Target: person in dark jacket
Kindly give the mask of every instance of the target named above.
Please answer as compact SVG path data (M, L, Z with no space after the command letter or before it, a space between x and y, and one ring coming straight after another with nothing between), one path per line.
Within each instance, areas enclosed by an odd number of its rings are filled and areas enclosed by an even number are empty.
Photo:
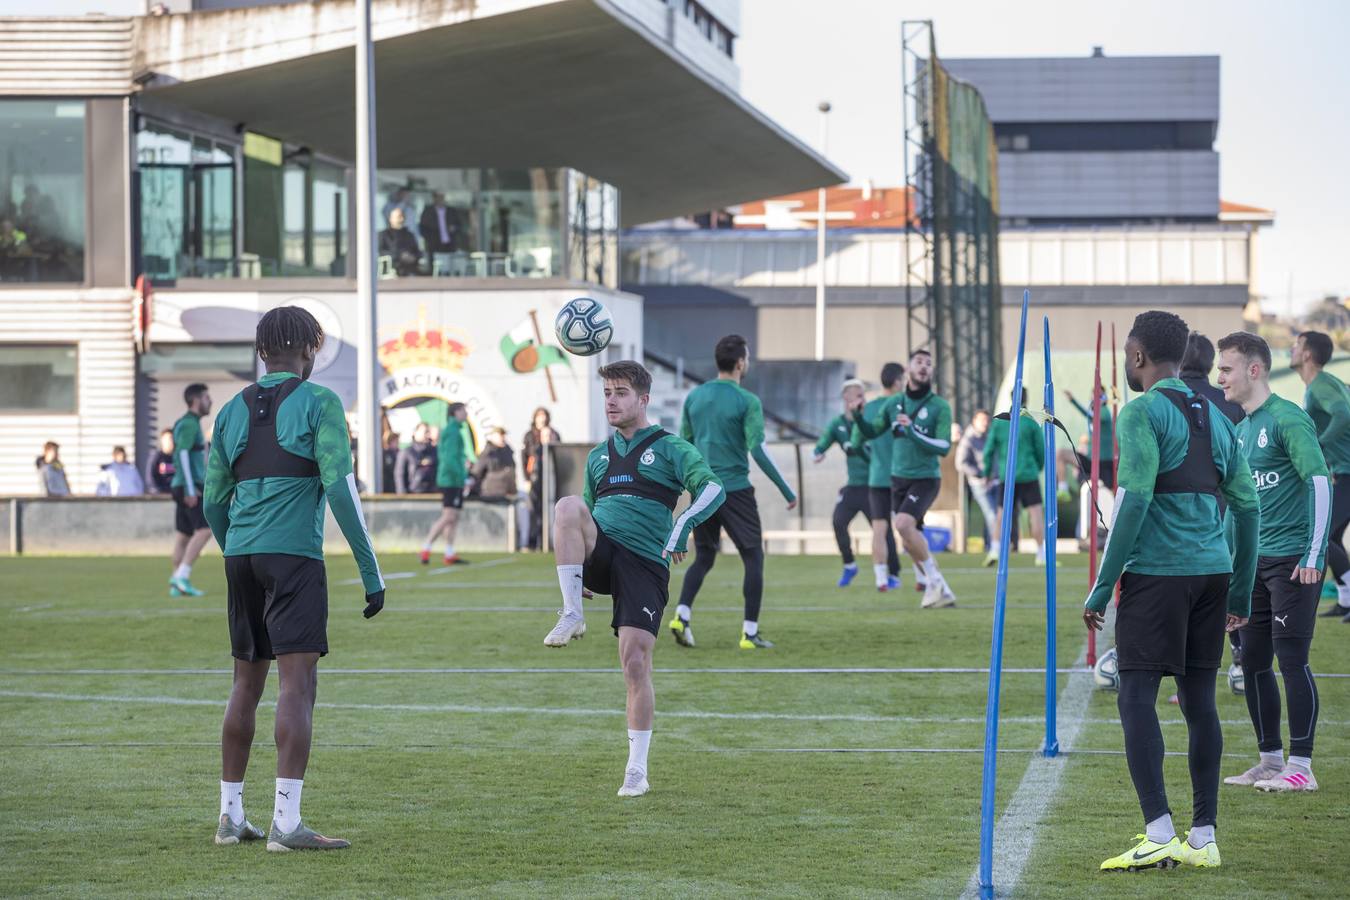
M436 447L431 443L429 426L425 423L420 423L415 428L412 442L399 453L395 467L395 484L396 492L401 494L435 493L439 490L436 485L436 477L438 460Z
M525 434L522 451L522 467L530 484L529 498L530 520L528 549L540 549L543 512L543 459L546 448L561 441L559 433L551 427L551 416L547 408L539 407L533 412L531 429ZM554 488L556 494L556 474Z
M174 442L172 429L164 429L159 436L159 445L155 452L151 454L146 466L143 480L148 494L171 494L172 482L176 469L173 457Z
M1215 347L1207 337L1197 332L1190 332L1185 355L1182 362L1180 378L1190 389L1207 398L1235 425L1242 421L1246 414L1241 406L1225 399L1223 389L1209 382L1209 377L1214 365Z
M382 485L384 492L389 493L395 490L396 477L395 473L400 452L399 444L400 436L397 432L390 432L386 435L382 455Z
M381 231L378 236L379 255L391 258L396 273L400 276L418 275L422 253L417 237L405 227L405 218L403 210L397 206L389 212L388 223L389 227Z
M484 502L504 503L514 499L517 493L516 470L513 450L507 443L504 429L497 427L488 432L487 445L471 469L475 495Z

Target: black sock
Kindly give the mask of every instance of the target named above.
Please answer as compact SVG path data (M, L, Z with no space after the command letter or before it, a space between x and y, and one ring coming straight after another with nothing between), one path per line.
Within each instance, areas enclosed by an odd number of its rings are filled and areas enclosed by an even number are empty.
M743 589L744 601L744 619L757 623L762 603L764 558L763 550L758 546L740 551L744 567Z
M1248 626L1242 629L1242 666L1245 682L1245 698L1257 740L1259 752L1282 752L1281 729L1281 702L1279 688L1272 670L1274 658L1273 644L1268 626Z
M693 562L688 566L682 586L679 603L691 607L707 573L713 568L718 550L717 546L696 543Z
M1138 796L1145 822L1150 822L1170 812L1167 802L1163 773L1164 743L1156 709L1158 691L1162 676L1162 672L1146 670L1125 670L1119 672L1118 707L1122 724L1128 768Z
M901 569L896 543L894 531L888 524L886 531L887 565L889 574L893 577L899 577Z
M851 540L848 531L848 527L854 512L841 496L834 509L832 520L833 528L838 548L845 565L852 565L855 561Z
M1318 710L1318 696L1315 681L1308 662L1310 638L1279 637L1273 640L1275 653L1279 660L1285 691L1290 731L1290 756L1312 757Z
M1216 821L1220 768L1223 744L1222 731L1215 701L1216 669L1188 669L1185 675L1176 677L1179 704L1189 732L1189 765L1193 794L1193 826L1213 826Z

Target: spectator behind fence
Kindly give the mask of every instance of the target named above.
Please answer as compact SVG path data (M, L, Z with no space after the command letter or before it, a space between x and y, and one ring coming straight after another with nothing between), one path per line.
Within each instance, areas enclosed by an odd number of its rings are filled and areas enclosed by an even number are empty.
M381 220L388 221L392 212L396 209L401 211L407 228L415 238L420 238L418 231L416 209L410 191L403 186L394 190L389 199L381 209Z
M147 492L153 494L167 494L171 492L172 482L176 469L173 457L173 433L171 429L164 429L159 436L159 446L150 456L145 469L144 482Z
M487 433L487 444L472 468L471 473L474 483L474 492L478 499L492 503L504 503L515 498L517 491L514 452L507 442L505 430L497 426Z
M140 474L134 465L128 462L125 447L115 446L112 452L112 462L103 465L101 475L95 491L97 496L138 496L145 493L144 483Z
M430 427L425 423L419 423L414 430L412 442L399 452L395 467L395 491L400 494L437 493L436 479L437 465L437 448L432 444Z
M406 226L405 214L401 207L395 207L389 211L388 220L389 227L379 233L379 255L391 257L396 274L401 276L417 275L422 254L417 238Z
M385 437L382 453L382 488L384 492L389 493L395 491L396 478L395 473L400 450L399 446L400 436L397 432L389 432Z
M560 434L551 427L551 416L547 408L538 407L533 414L531 427L524 437L522 452L522 466L530 486L529 495L530 526L527 548L538 550L541 544L541 534L543 506L543 458L546 446L561 442ZM556 494L556 473L552 492Z
M49 441L44 444L43 454L37 458L36 463L39 479L39 487L44 496L67 496L71 493L64 466L59 457L59 445L55 442Z
M434 192L432 203L423 208L419 222L420 234L428 255L469 250L465 229L462 223L460 211L446 206L444 192Z
M985 472L983 465L983 455L991 419L989 410L981 409L975 412L958 445L957 468L965 476L969 489L981 511L985 522L984 537L986 554L992 551L995 538L993 531L997 518L997 502L993 495L1001 486L998 474Z

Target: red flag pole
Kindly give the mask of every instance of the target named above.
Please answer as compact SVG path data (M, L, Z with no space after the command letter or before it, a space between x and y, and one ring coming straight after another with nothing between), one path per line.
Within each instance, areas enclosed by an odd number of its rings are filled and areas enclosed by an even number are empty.
M1102 403L1101 356L1102 324L1099 320L1097 326L1096 353L1091 412L1090 451L1091 455L1089 488L1090 492L1088 533L1089 547L1089 591L1095 583L1098 569L1097 529L1098 525L1095 514L1100 481L1100 461L1101 421L1100 412ZM1089 668L1096 665L1096 630L1089 629L1086 661Z

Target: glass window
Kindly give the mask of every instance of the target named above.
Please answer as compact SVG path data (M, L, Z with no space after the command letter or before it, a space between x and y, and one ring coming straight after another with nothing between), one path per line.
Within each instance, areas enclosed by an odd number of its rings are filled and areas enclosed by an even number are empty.
M77 101L0 100L0 175L0 281L41 282L84 282L85 229L85 103Z
M616 188L578 172L570 171L568 181L569 239L569 277L611 286L617 286L618 270L618 193Z
M78 364L77 345L53 345L11 344L0 346L0 410L8 412L28 412L46 414L72 414L77 412L76 383Z
M161 343L153 344L149 352L139 357L139 368L142 373L161 377L182 376L204 376L217 373L226 373L239 379L253 380L256 362L252 344L195 342L188 344L173 344ZM218 398L218 404L223 403L225 398Z
M158 283L171 283L181 277L219 278L234 276L236 265L236 208L235 187L237 147L205 137L195 135L146 119L137 135L137 165L139 176L139 227L141 271Z

